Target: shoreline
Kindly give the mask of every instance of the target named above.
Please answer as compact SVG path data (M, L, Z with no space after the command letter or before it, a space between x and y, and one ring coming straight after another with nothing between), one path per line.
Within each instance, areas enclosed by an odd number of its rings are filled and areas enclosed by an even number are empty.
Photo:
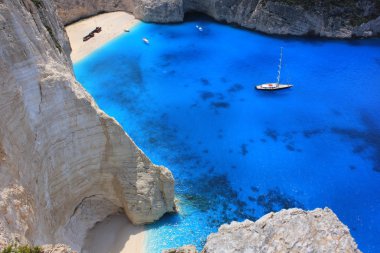
M72 51L70 56L73 63L76 63L89 55L110 41L121 35L141 22L132 15L126 12L118 11L114 12L101 14L75 22L65 27L71 45ZM87 35L98 26L102 28L101 33L96 33L94 37L83 43L83 37Z

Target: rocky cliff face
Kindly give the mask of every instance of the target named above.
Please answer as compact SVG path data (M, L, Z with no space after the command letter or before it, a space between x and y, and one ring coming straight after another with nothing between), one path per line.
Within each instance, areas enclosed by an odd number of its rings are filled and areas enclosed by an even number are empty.
M275 213L270 213L255 222L247 220L241 223L233 222L228 225L223 225L219 228L218 232L209 236L202 253L231 253L254 252L324 252L359 253L360 251L346 226L340 222L336 215L330 209L326 208L307 212L299 209L293 209L285 210ZM165 251L167 253L192 252L196 253L195 249L188 246L182 248Z
M103 12L122 11L132 12L134 4L133 5L133 0L54 0L57 6L58 15L59 15L64 24L69 24L78 20L79 19L95 15Z
M246 28L271 34L292 35L312 35L336 38L367 37L380 35L380 2L376 0L319 0L315 1L301 0L122 0L118 1L96 0L91 1L81 0L55 0L61 17L65 24L100 12L122 10L133 13L136 17L144 21L165 23L172 22L182 22L186 13L195 11L209 15L219 21L236 24Z
M174 181L170 172L165 167L153 165L149 160L127 135L116 121L105 114L99 109L91 97L76 81L73 75L71 62L69 58L70 47L62 25L58 18L54 4L49 0L0 0L0 152L0 248L11 241L34 244L63 243L70 245L74 250L80 250L86 231L98 221L115 212L122 209L133 223L138 224L152 222L167 212L173 211L174 201Z
M203 253L219 253L223 252L227 253L240 252L331 252L360 253L354 240L351 236L348 228L340 222L336 215L329 209L325 208L308 212L298 209L283 210L277 213L270 213L255 222L249 221L248 220L240 223L233 222L229 225L224 225L219 228L218 233L210 235L204 248Z

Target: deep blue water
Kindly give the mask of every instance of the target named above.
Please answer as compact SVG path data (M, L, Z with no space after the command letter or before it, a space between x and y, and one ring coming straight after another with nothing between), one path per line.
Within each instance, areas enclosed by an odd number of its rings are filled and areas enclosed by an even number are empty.
M329 206L347 226L364 252L380 252L380 40L335 41L271 37L231 27L200 18L176 25L141 24L75 65L75 72L78 79L93 96L101 108L118 120L133 139L154 162L169 167L176 179L176 191L180 213L175 215L167 215L157 223L149 226L148 253L159 253L162 249L195 243L200 250L209 232L215 232L220 225L233 220L256 219L268 212L293 207L308 209ZM255 91L253 85L275 81L280 48L284 48L282 81L294 83L294 88L272 93ZM152 42L149 46L140 41L145 36ZM202 25L204 32L197 31L195 25Z

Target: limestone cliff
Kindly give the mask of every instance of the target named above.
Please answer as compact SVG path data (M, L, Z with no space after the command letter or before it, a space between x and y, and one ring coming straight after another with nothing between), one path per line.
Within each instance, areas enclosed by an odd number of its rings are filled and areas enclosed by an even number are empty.
M11 241L35 244L49 244L64 243L76 250L80 250L86 231L99 221L122 208L133 223L140 224L151 222L159 218L166 212L173 211L174 195L174 180L169 170L161 166L153 165L122 129L118 123L100 110L92 98L76 81L72 72L72 65L69 58L70 48L63 26L57 15L53 2L49 0L0 0L0 152L0 248Z
M336 215L329 208L323 209L316 209L312 211L305 211L298 209L283 210L276 213L270 213L255 222L247 220L243 222L233 222L228 225L222 225L219 229L217 233L208 236L207 241L202 253L231 253L254 252L309 252L350 253L359 253L360 251L346 226L340 222ZM187 246L177 250L173 249L166 251L166 253L187 252L197 252L192 248Z
M69 24L83 18L95 15L103 12L122 11L132 12L134 4L133 5L133 0L54 0L58 8L57 7L58 14L64 23L65 24Z
M367 37L380 36L380 0L319 0L315 1L301 0L120 0L116 1L100 0L55 0L61 18L66 24L78 19L102 12L121 10L133 13L138 18L148 22L156 22L163 23L183 21L185 13L192 12L198 12L206 14L219 21L236 24L246 28L271 34L292 35L312 35L336 38Z

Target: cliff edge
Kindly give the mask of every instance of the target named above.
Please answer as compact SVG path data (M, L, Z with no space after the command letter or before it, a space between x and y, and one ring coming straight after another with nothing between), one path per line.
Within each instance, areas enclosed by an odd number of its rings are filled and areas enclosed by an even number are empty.
M54 0L57 6L59 15L65 24L68 24L82 18L98 14L102 12L119 11L126 11L134 14L136 18L149 22L167 23L176 22L182 22L186 13L193 12L203 13L212 17L218 21L235 24L242 27L270 34L303 36L308 35L336 38L371 37L380 35L380 1L376 0L318 0L314 1L302 0L120 0L116 1L100 0Z
M109 215L122 210L134 224L144 224L159 219L163 214L174 210L174 180L170 171L164 167L154 165L135 144L116 121L100 110L92 98L74 78L70 57L70 46L62 24L57 15L54 3L48 0L0 0L0 9L0 137L0 248L8 243L15 242L38 245L64 243L76 250L80 250L87 231L97 222Z

